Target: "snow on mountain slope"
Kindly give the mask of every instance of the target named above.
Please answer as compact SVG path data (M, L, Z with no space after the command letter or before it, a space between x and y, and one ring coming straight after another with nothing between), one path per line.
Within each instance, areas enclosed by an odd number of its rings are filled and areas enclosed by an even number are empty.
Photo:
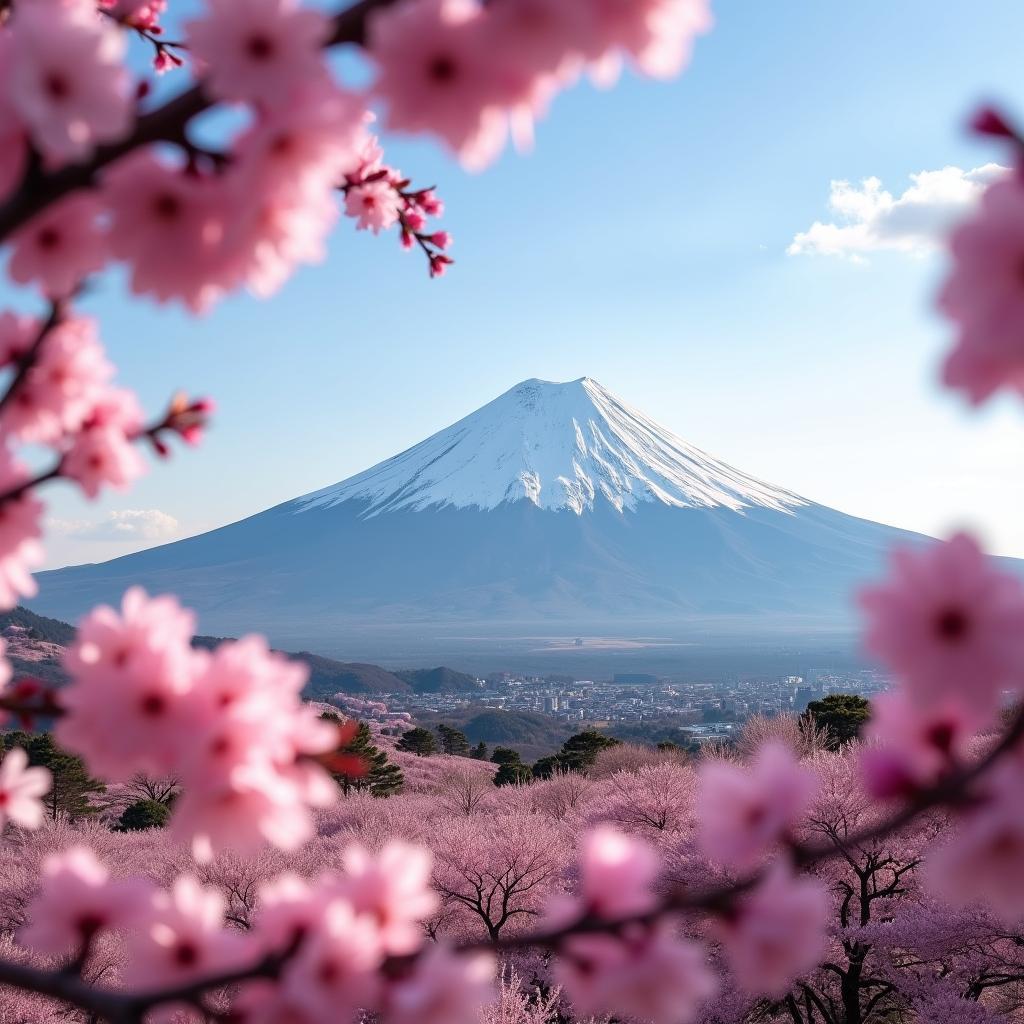
M692 446L615 397L594 380L584 377L569 383L526 380L468 416L404 452L342 482L295 500L296 512L332 506L354 499L367 502L366 517L403 509L442 507L493 509L502 503L525 499L542 509L586 512L602 499L619 511L652 501L682 508L767 508L785 512L808 503L791 492L762 482L732 468Z

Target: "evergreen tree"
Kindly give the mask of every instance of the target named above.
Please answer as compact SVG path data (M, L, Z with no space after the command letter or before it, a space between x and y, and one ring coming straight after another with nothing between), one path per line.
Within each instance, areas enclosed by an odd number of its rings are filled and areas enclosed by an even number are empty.
M521 758L518 752L511 748L499 746L495 746L490 759L494 763L500 765L521 763Z
M374 797L386 797L399 793L404 785L404 777L400 767L388 759L387 754L372 743L372 735L367 724L359 721L354 737L344 749L344 753L359 759L365 770L362 775L350 775L343 773L334 773L334 777L346 795L351 791L369 791Z
M484 741L480 741L476 746L472 748L470 755L473 759L480 760L488 760L488 750L487 745Z
M820 728L825 729L828 735L827 748L833 750L837 750L856 739L870 716L870 702L861 696L852 694L831 694L818 701L810 702L802 718L806 720L812 720Z
M437 731L443 753L450 755L466 757L470 756L470 746L466 735L461 731L445 724L437 726Z
M563 770L562 762L558 754L541 757L533 766L532 773L535 778L547 779Z
M437 746L433 733L423 727L416 727L403 733L397 745L397 749L415 754L422 757L428 756L436 752Z
M46 767L51 772L53 779L50 791L42 798L49 817L55 818L62 813L74 819L96 812L96 808L90 803L89 796L105 792L105 785L89 775L82 760L58 747L49 733L32 734L21 731L13 731L2 737L5 751L17 746L25 748L30 765Z
M494 785L499 786L531 782L533 775L530 766L519 761L502 763L494 777Z
M167 804L151 799L143 799L128 805L123 812L116 827L116 831L139 831L154 828L163 828L166 824L170 814L170 810Z
M534 765L532 771L534 777L549 778L556 773L570 771L584 775L593 765L598 753L603 750L620 744L621 740L590 730L575 734L565 741L557 753L540 758Z
M599 752L610 747L619 745L621 741L593 730L586 730L572 736L564 742L558 756L563 769L584 774L591 768Z

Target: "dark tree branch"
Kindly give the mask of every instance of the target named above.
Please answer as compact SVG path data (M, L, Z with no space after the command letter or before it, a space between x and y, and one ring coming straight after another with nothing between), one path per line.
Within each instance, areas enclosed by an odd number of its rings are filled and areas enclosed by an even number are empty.
M49 172L44 172L37 161L32 161L20 185L0 209L0 242L45 208L73 191L94 185L100 172L116 160L139 147L156 142L187 143L186 134L188 122L215 104L199 83L161 106L138 117L134 129L125 139L98 148L90 159ZM392 4L396 0L362 0L335 15L327 45L365 44L367 19L373 10Z

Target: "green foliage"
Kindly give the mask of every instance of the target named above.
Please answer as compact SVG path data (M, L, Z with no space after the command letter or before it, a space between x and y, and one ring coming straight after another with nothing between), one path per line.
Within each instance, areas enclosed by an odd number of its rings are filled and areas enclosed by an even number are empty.
M434 735L427 729L420 727L416 727L403 733L401 738L396 746L399 750L412 753L422 757L428 756L436 752L437 746Z
M494 784L498 786L525 783L531 781L533 777L533 772L530 766L523 763L518 752L510 748L502 747L495 747L490 760L499 766L493 778Z
M519 762L515 763L502 763L494 777L494 785L499 786L527 783L532 780L533 774L529 765Z
M368 791L374 797L386 797L399 793L404 785L404 777L400 767L388 759L387 754L372 742L372 735L366 722L359 722L353 737L343 749L344 754L358 759L365 770L359 775L337 772L331 773L346 795L351 791ZM340 722L340 717L325 713L322 718Z
M19 746L25 748L30 764L48 768L53 776L51 790L42 799L50 818L56 818L60 814L65 814L74 819L94 813L97 809L90 803L89 796L106 791L103 783L89 776L82 759L57 747L50 733L31 734L21 731L12 731L3 736L4 751Z
M619 745L621 741L593 730L585 730L572 736L564 742L558 753L540 759L533 767L533 774L538 777L547 778L560 771L569 771L584 774L592 767L597 756L602 750Z
M521 763L521 758L518 752L513 749L506 747L498 746L493 749L490 759L494 763L500 765Z
M830 750L838 750L858 737L862 728L869 718L871 709L869 701L859 695L847 694L831 694L818 701L811 701L802 717L804 721L811 720L819 727L827 731L828 737L826 745Z
M534 777L544 779L549 778L563 770L559 754L555 754L541 758L534 763L532 771Z
M151 799L143 799L128 805L123 812L116 827L116 831L139 831L154 828L164 828L170 815L170 809L166 803Z
M470 757L477 760L488 760L488 751L487 744L481 740L470 752Z
M450 755L467 757L471 754L469 742L465 734L459 730L444 724L440 724L436 727L442 751L446 754Z

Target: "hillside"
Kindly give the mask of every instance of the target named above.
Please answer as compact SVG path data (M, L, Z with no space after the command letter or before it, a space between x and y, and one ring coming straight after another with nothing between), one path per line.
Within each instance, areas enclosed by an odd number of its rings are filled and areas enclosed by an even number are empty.
M61 621L37 615L26 609L19 607L0 615L0 632L6 645L6 655L11 664L16 676L30 676L58 686L67 680L60 661L64 648L73 639L75 632L73 627Z
M0 633L7 644L7 655L17 675L28 675L59 685L68 681L60 662L63 651L74 640L75 628L66 622L38 615L22 607L0 615ZM288 657L306 663L311 673L303 695L311 700L323 700L341 692L358 695L413 692L413 684L377 665L343 662L304 651L285 653ZM402 673L417 680L426 692L457 692L468 681L476 685L472 677L448 668L436 668ZM201 635L193 638L193 647L209 650L227 638Z
M575 730L551 717L527 711L508 711L497 709L481 710L477 707L470 707L461 711L435 715L418 715L417 720L430 729L442 723L461 729L472 743L485 742L489 747L504 746L517 750L525 761L530 762L556 751Z
M76 632L75 627L63 621L39 615L26 608L19 606L10 611L0 614L0 632L5 632L11 626L21 627L29 638L66 646L72 642Z
M393 674L408 683L416 693L459 693L474 692L479 689L475 676L442 666L431 669L398 670Z

